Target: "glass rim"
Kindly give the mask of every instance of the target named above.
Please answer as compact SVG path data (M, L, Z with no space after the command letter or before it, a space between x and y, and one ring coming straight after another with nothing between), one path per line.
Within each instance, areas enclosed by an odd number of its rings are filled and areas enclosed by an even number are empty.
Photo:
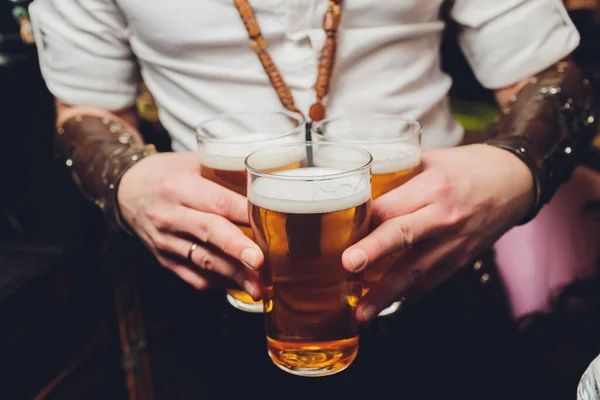
M390 114L375 114L368 116L343 116L327 118L318 122L313 122L311 128L311 135L313 134L330 142L356 144L386 144L405 141L410 138L421 137L423 126L418 120L409 118L401 117ZM416 129L412 132L402 133L400 137L391 139L371 140L349 140L330 137L326 134L319 132L318 129L323 127L329 123L336 122L342 120L393 120L406 122L415 126Z
M303 115L299 113L286 110L259 110L257 111L248 111L224 113L204 120L197 124L194 128L195 135L197 141L203 140L213 143L222 143L245 144L273 140L285 137L297 133L305 128L306 124L306 121ZM224 139L206 135L202 132L202 128L208 124L219 120L234 119L239 117L252 116L269 115L267 114L285 116L296 120L299 125L286 132L268 137L260 140L240 140L233 141L229 139ZM243 135L239 135L231 136L237 138L245 136Z
M307 181L305 180L320 181L333 180L356 174L371 168L373 161L373 157L371 153L359 147L336 143L320 143L309 141L295 143L289 143L281 145L272 145L260 148L252 152L245 158L244 162L247 172L257 177L290 181ZM359 166L347 171L326 174L318 176L312 175L280 175L275 172L267 172L261 171L249 165L250 158L265 150L274 149L284 149L287 147L312 147L316 144L322 146L332 146L345 148L353 151L357 151L367 156L367 161Z

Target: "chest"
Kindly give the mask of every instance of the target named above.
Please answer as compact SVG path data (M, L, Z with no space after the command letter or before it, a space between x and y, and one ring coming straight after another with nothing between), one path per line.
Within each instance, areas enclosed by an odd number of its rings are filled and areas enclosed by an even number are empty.
M210 46L234 45L238 42L247 41L247 35L235 6L233 0L116 0L123 11L130 27L131 33L153 47L163 47L172 51L187 48L191 45ZM439 20L439 9L443 0L345 0L341 29L363 29L368 36L373 28L410 26ZM328 0L248 0L254 10L263 35L269 40L317 29L320 29Z

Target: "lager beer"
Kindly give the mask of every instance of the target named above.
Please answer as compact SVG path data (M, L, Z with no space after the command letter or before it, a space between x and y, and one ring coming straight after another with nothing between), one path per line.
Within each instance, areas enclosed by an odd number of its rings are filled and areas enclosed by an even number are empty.
M254 165L262 165L261 171L268 169L268 150L271 154L289 152L293 147L264 149L251 154L247 161L251 181L248 194L250 219L256 241L266 255L261 274L264 294L265 320L268 352L274 363L287 372L303 376L323 376L339 372L351 364L358 352L358 326L353 314L363 292L359 277L349 273L342 266L341 257L344 250L367 235L370 223L371 195L369 167L371 158L368 153L356 148L334 146L337 151L349 152L352 160L343 170L337 162L336 168L328 168L322 161L319 168L306 159L302 167L268 174L250 168ZM312 150L313 159L319 158L318 149L313 149L311 144L301 145Z
M420 150L404 146L397 144L386 147L375 147L371 149L374 160L379 160L380 162L373 161L372 174L372 197L374 199L396 188L409 180L415 176L421 171L420 162ZM384 258L363 272L363 295L385 275L400 258L401 252L390 255ZM394 302L388 307L380 312L379 316L386 316L395 313L400 307L400 302ZM395 161L392 157L396 157Z
M270 144L279 144L299 142L305 142L305 124L301 115L284 111L282 112L260 112L222 115L204 122L196 128L198 145L201 162L201 176L237 193L246 196L247 179L244 162L245 158L253 151ZM227 298L230 304L243 311L261 313L263 309L262 301L254 301L250 295L239 287L227 289ZM253 240L252 228L237 223L238 228L247 236ZM290 165L282 165L281 168L298 166L297 161L290 160Z
M415 176L421 171L420 162L420 153L419 149L412 146L408 146L398 144L387 147L385 146L378 147L374 146L363 146L368 151L370 151L374 159L372 170L372 197L375 199L384 194L400 186Z
M374 199L400 186L418 174L421 170L420 162L421 158L420 140L421 126L417 121L404 119L392 116L375 116L360 118L356 117L331 119L313 125L312 138L313 142L322 142L341 143L358 146L370 152L373 157L372 170L372 198ZM386 274L398 260L402 253L395 253L381 260L376 264L366 269L363 274L363 295ZM379 316L390 315L399 309L400 303L396 302L381 312Z

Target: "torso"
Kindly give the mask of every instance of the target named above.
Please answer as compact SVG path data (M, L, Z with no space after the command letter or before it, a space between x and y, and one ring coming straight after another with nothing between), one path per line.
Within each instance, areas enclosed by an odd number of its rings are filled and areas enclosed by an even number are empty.
M173 137L173 149L178 150L196 149L191 129L202 120L220 113L252 109L282 109L281 105L256 55L248 46L249 39L232 0L206 0L195 2L180 0L161 1L117 0L129 24L131 46L140 63L143 78L159 104L162 122ZM337 56L327 104L329 116L362 113L392 113L418 119L424 124L423 147L453 146L461 140L462 130L451 117L446 97L451 84L450 78L441 71L439 49L444 24L439 18L439 10L442 0L346 0L339 35ZM319 54L325 38L321 25L327 4L326 0L250 0L263 34L269 45L269 51L293 93L297 107L306 114L315 97L314 85L316 77Z

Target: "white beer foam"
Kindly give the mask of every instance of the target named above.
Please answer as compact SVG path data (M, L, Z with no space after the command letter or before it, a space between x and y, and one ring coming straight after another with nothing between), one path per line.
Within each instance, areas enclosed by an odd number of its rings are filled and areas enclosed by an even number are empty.
M402 143L359 143L355 144L349 143L348 146L358 147L369 152L373 156L372 169L372 174L377 175L397 172L406 170L417 167L421 161L421 151L418 145ZM353 152L344 151L343 148L322 146L316 145L314 164L318 166L325 165L343 168L350 163L356 163Z
M421 151L419 146L395 143L383 145L373 145L365 144L362 148L370 152L373 157L372 169L372 173L377 175L397 172L407 170L419 166L421 159Z
M343 210L364 204L371 198L371 183L368 175L364 173L326 180L310 180L310 177L317 177L344 172L344 170L333 168L316 168L302 168L278 172L274 175L298 177L308 177L308 179L298 180L287 180L283 179L259 177L254 180L248 195L249 201L255 205L263 208L278 212L294 214L319 214Z
M230 138L227 142L204 142L199 145L199 151L202 164L207 167L221 170L232 171L245 171L244 161L249 154L266 146L278 145L282 145L290 143L303 142L305 138L303 134L287 136L270 140L271 135L260 133L250 133L250 134ZM300 160L282 160L280 167Z

